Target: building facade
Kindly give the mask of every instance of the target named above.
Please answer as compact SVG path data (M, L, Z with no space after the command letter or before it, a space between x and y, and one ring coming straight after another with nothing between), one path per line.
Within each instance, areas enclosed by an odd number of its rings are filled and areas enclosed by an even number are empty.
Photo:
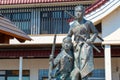
M118 0L97 0L99 1L91 0L39 0L2 0L0 3L0 13L3 15L0 17L6 18L12 21L16 26L18 28L22 30L29 35L32 39L31 41L26 41L25 43L21 43L16 39L12 39L10 40L10 44L1 44L0 47L0 80L23 80L36 80L43 80L47 79L48 73L49 60L49 56L51 52L54 35L55 29L57 30L57 34L56 45L55 55L56 55L60 52L62 39L65 37L69 29L68 21L69 23L69 21L72 17L68 15L65 11L66 10L72 14L74 15L74 7L77 5L81 4L86 8L85 17L87 19L92 21L98 30L100 35L104 40L103 42L98 39L96 40L94 44L101 50L101 53L97 53L94 49L94 59L95 69L92 74L91 76L90 74L89 80L120 80L120 63L119 65L120 57L120 46L119 29L120 25L119 20L120 14L119 16L120 10L120 1ZM107 76L109 75L110 77Z

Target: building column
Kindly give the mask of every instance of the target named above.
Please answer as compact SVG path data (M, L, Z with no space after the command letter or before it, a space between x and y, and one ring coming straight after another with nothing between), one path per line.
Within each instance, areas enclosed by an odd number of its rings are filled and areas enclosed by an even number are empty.
M111 46L109 45L105 45L105 53L104 51L105 59L105 80L112 80L111 67Z
M23 61L23 57L19 57L19 80L22 80L22 67Z

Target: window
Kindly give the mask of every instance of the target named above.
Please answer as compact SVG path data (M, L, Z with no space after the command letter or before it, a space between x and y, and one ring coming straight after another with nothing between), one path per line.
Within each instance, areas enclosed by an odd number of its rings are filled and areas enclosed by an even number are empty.
M45 12L41 12L41 34L54 34L55 31L55 29L58 34L67 33L69 29L69 24L68 26L67 20L71 17L63 11L47 11Z
M51 20L52 25L51 23L52 32L55 32L55 31L56 28L56 32L59 33L59 34L63 33L62 30L62 22L63 24L62 20L63 22L62 17L62 11L55 11L53 12L52 13L52 22ZM53 30L53 29L54 29L54 30Z
M0 80L5 80L5 76L6 72L4 71L0 71Z
M31 28L30 22L31 24L30 20L31 22L31 13L29 12L18 12L14 13L3 13L4 16L12 21L17 27L25 32L25 33L30 34L31 30L30 26Z
M39 70L39 80L47 80L48 76L48 69L43 69Z
M58 34L63 34L68 32L69 28L69 24L67 23L68 19L72 18L68 14L63 11L66 10L72 14L73 16L74 12L74 7L77 5L67 5L65 6L52 6L44 7L46 6L41 7L21 8L12 8L0 9L0 13L5 17L11 20L17 27L25 32L25 33L34 35L35 34L54 34L56 28L57 35ZM91 4L91 3L89 4L82 4L86 7L90 6Z
M18 80L19 78L19 70L2 70L4 71L0 71L0 80ZM23 80L30 80L30 71L28 70L23 70Z
M92 72L92 76L90 76L88 80L105 80L105 70L103 69L96 69Z
M105 80L105 73L104 69L96 69L91 73L93 74L89 76L88 79L89 80ZM48 69L43 69L39 70L39 80L47 80L48 76Z

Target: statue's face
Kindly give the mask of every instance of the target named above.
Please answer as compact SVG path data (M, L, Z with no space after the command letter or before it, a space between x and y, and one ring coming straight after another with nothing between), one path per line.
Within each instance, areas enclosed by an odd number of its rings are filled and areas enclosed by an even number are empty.
M77 6L75 9L75 14L76 18L80 18L84 15L84 11L82 7L81 6Z
M66 50L70 50L72 46L72 43L70 42L64 42L62 45L62 47Z

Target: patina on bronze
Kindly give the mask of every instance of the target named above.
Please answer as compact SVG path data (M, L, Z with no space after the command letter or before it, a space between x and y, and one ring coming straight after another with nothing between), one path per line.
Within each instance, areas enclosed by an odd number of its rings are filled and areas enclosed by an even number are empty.
M52 64L51 63L52 67L51 69L53 69L54 73L53 74L55 75L49 75L49 79L47 80L70 80L70 76L72 69L73 71L73 66L74 62L72 61L74 61L73 57L74 59L73 54L73 49L72 51L73 47L72 49L73 43L72 45L72 40L70 37L66 37L63 39L61 52L60 52L54 60L53 55L50 55L50 61Z
M70 28L67 36L72 37L73 34L74 36L74 68L72 72L71 73L71 80L87 80L87 76L94 70L93 55L93 48L92 44L95 40L98 35L98 31L97 30L91 21L89 21L85 19L84 20L84 15L85 11L84 7L80 5L81 6L76 6L75 9L75 13L74 11L76 19L73 21L68 24L70 24ZM90 30L93 34L91 37L90 34Z
M73 50L69 49L69 51L66 51L66 49L63 45L62 48L62 50L61 51L56 58L52 61L55 68L56 63L60 62L59 65L59 66L63 66L62 68L60 67L56 67L58 68L58 72L61 74L54 77L56 78L54 79L59 80L88 80L88 76L94 69L93 52L93 48L97 50L99 53L100 51L100 50L96 48L93 44L93 43L98 36L98 32L97 30L91 21L84 19L84 16L85 10L83 6L80 5L75 7L75 13L74 11L75 15L75 20L73 20L73 21L69 23L70 27L70 28L66 37L66 39L70 40L71 41L68 41L66 45L69 44L73 43ZM74 34L74 39L72 42L72 37ZM65 44L64 40L65 40L64 38L63 40L63 44L64 46ZM73 56L70 56L70 54L73 54ZM65 56L69 58L70 59L65 58ZM92 31L92 35L90 35L91 33ZM64 77L61 76L65 75L64 76ZM73 67L71 66L74 65ZM67 64L68 63L70 64ZM66 75L68 76L65 76Z

